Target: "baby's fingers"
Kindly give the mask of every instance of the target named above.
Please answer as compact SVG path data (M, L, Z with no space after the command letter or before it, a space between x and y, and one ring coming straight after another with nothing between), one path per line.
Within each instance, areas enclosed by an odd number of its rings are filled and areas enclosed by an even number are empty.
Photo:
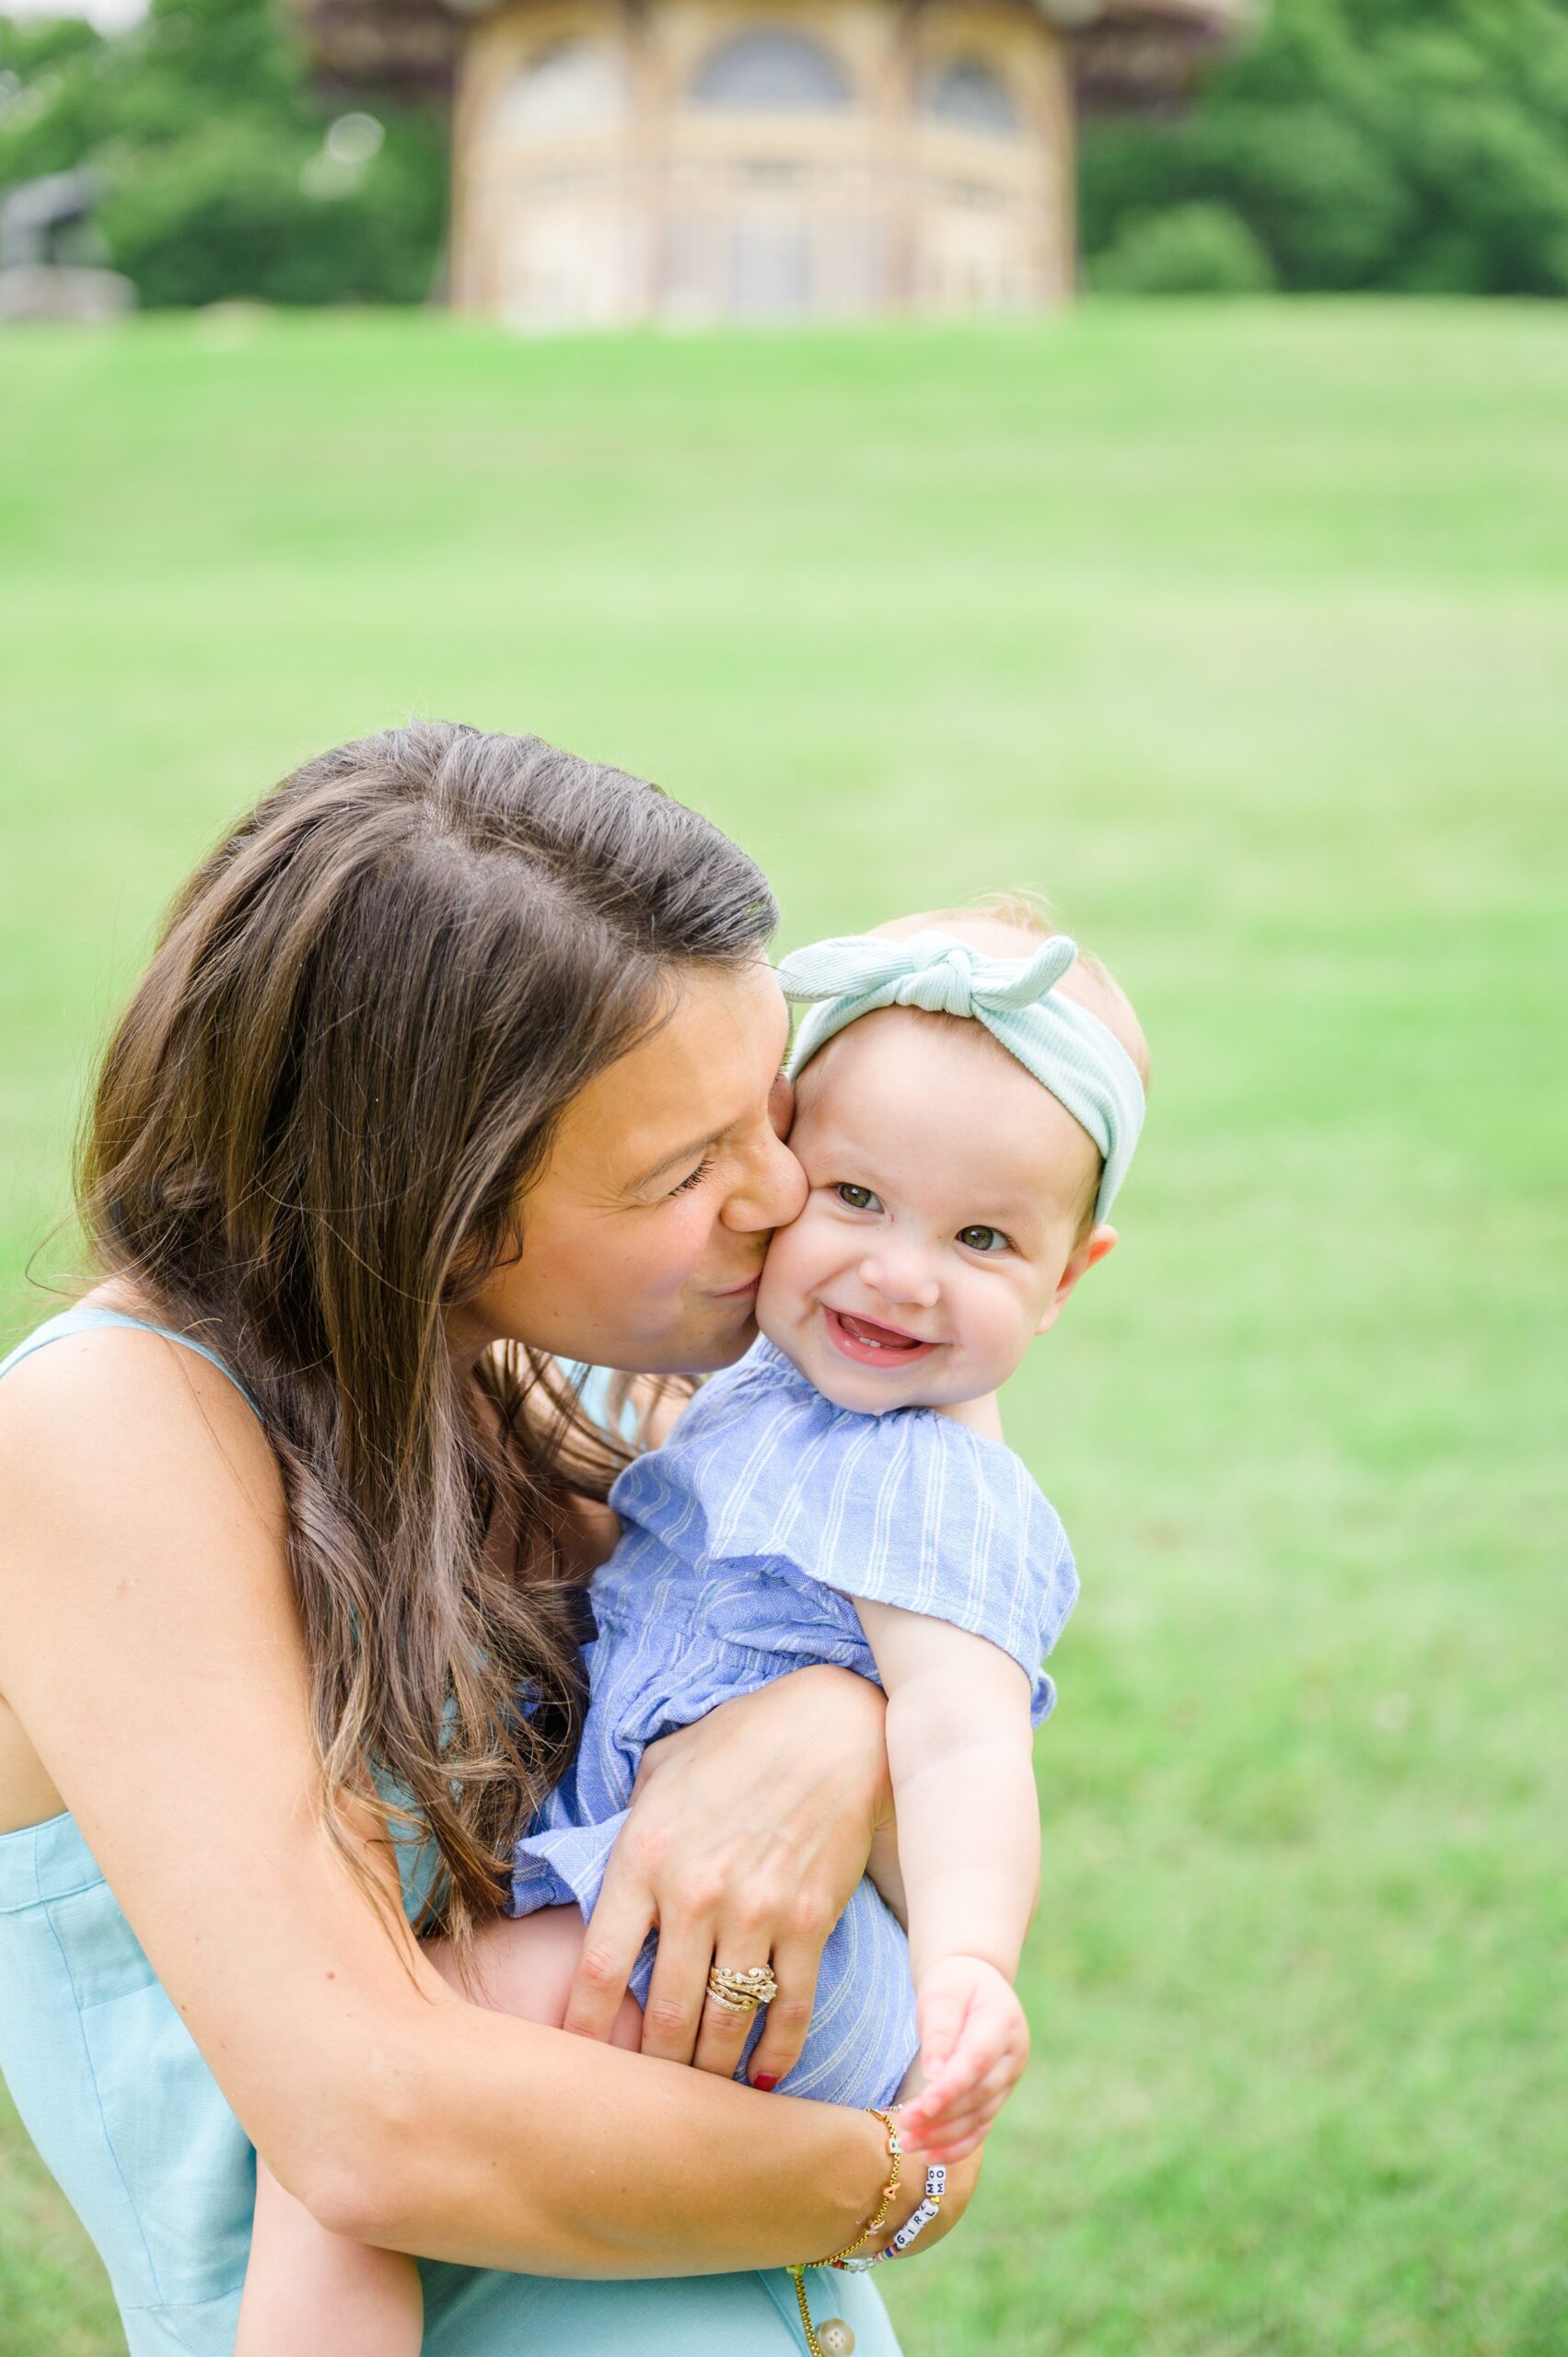
M985 2137L1017 2080L1018 2073L1009 2059L989 2073L978 2087L970 2090L944 2109L944 2116L927 2127L918 2146L923 2157L929 2162L948 2164L971 2153Z
M901 2107L900 2140L905 2149L933 2160L941 2158L953 2139L978 2118L981 2101L979 2089L967 2085L938 2092L932 2101L911 2118L912 2106Z
M933 2164L949 2166L969 2156L981 2146L993 2122L988 2120L982 2125L968 2131L956 2142L945 2142L938 2148L933 2148L922 2156Z
M957 2140L978 2126L981 2133L1021 2077L1028 2052L1027 2040L1012 2037L977 2036L973 2040L968 2039L935 2084L926 2087L901 2109L902 2141L907 2148L933 2159L946 2159Z
M969 2109L932 2135L921 2148L920 2158L927 2164L948 2165L975 2151L988 2135L1005 2099L999 2096L976 2108Z
M919 1998L920 2061L925 2085L916 2102L917 2108L938 2084L946 2080L961 2047L966 2020L970 2011L973 1992L959 1984L939 1981L923 1985Z
M998 2060L995 2037L971 2018L961 2034L956 2049L934 2068L929 2065L923 2049L922 2066L927 2078L919 2094L902 2107L905 2142L926 2139L973 2095Z

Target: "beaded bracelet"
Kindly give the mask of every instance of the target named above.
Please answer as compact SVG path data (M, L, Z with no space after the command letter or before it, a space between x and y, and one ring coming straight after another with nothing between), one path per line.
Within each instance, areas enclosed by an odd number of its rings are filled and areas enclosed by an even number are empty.
M881 2251L869 2255L847 2256L830 2263L843 2271L862 2273L903 2254L939 2212L946 2189L947 2169L942 2165L933 2164L928 2167L923 2200L912 2216Z
M885 2223L901 2176L901 2149L894 2113L873 2107L867 2107L886 2129L890 2168L877 2211L851 2243L821 2260L808 2264L818 2267L836 2267L852 2258ZM795 2282L802 2326L810 2357L831 2357L825 2350L813 2324L804 2282L805 2263L788 2269ZM824 2330L840 2322L833 2318Z

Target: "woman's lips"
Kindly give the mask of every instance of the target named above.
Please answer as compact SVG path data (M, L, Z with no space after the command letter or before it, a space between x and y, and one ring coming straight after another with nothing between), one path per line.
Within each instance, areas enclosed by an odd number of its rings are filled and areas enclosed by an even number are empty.
M741 1283L720 1292L715 1297L719 1299L737 1299L755 1294L760 1285L761 1272L759 1271Z
M907 1367L932 1353L939 1346L865 1318L824 1306L824 1318L830 1340L840 1353L858 1364L884 1369Z

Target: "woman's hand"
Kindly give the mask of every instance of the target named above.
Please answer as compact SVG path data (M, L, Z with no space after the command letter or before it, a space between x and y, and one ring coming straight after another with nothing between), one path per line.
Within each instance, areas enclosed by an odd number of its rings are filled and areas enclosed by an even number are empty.
M585 1941L564 2026L590 2038L606 2038L647 1932L659 1931L657 1958L645 2010L642 2052L731 2077L750 2028L750 2016L718 2006L706 1993L711 1965L738 1969L771 1963L779 1987L749 2070L753 2085L775 2085L797 2061L810 2020L822 1946L865 1869L873 1835L892 1817L880 1689L853 1672L819 1664L789 1674L649 1747Z

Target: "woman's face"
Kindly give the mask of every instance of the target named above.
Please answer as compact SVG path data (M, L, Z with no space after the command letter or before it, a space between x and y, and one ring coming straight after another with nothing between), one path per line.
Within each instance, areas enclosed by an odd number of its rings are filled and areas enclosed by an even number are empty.
M790 1089L780 1070L789 1029L784 1004L770 968L761 957L742 969L694 968L679 981L669 1018L588 1084L563 1114L547 1167L521 1202L521 1257L495 1270L463 1314L453 1342L476 1352L498 1337L625 1372L698 1373L732 1364L753 1341L756 1289L770 1233L797 1216L807 1194L803 1172L780 1138L790 1118Z

